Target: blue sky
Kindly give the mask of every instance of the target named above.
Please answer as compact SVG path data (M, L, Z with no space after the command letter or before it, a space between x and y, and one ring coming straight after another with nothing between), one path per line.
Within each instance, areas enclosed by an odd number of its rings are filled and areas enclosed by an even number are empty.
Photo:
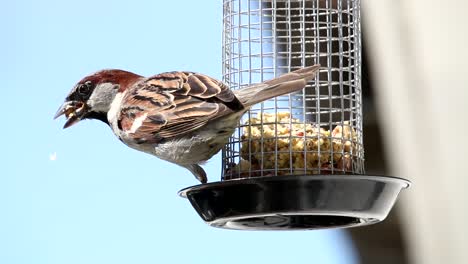
M188 171L126 147L115 138L109 128L97 121L86 121L62 131L64 120L52 120L53 115L73 85L85 75L103 68L121 68L145 75L174 70L192 70L221 78L221 62L222 1L50 1L4 1L0 10L0 30L2 37L0 45L0 69L2 100L0 107L2 118L0 133L2 144L0 187L0 263L205 263L289 263L297 260L303 263L357 263L347 233L334 230L298 232L256 232L234 231L211 228L203 223L187 201L175 195L178 190L198 183ZM211 182L219 179L220 159L216 157L205 166ZM56 160L49 159L55 152Z

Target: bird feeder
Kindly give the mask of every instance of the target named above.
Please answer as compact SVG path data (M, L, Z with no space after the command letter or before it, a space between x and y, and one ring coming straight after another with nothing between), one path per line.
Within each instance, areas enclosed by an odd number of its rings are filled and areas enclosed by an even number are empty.
M312 229L364 225L382 221L388 214L401 190L409 186L409 182L401 178L365 175L364 160L361 88L361 49L360 0L224 0L223 81L234 90L273 78L302 67L320 64L322 68L314 80L310 81L303 91L275 98L252 107L244 116L235 133L223 149L221 181L190 187L180 191L180 195L188 198L203 220L213 226L234 229L273 230L284 229Z

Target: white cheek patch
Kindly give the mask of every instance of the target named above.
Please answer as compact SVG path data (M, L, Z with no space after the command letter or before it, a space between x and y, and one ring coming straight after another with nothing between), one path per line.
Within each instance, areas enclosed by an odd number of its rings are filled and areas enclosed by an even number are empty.
M130 133L135 133L135 132L143 123L143 122L146 118L148 114L149 113L146 113L141 116L137 117L132 124L131 129L127 132Z
M110 83L103 83L98 85L100 86L96 87L94 91L91 95L87 102L89 106L94 110L92 111L101 112L105 112L109 111L110 106L114 97L114 96L117 92L114 85Z

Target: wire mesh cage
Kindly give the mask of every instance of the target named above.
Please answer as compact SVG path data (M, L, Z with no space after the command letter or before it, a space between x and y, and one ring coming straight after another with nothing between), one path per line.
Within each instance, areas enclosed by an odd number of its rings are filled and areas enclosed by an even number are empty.
M268 176L291 175L332 174L364 174L364 157L362 127L361 96L361 57L360 0L224 0L223 75L224 81L233 89L237 89L273 78L302 67L320 64L322 69L315 79L301 92L275 98L255 106L245 115L239 127L223 150L223 180Z

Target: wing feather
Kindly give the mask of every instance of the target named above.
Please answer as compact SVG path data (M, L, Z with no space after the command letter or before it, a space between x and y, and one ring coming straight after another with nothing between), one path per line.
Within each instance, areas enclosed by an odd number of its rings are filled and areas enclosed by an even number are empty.
M118 120L119 128L125 132L132 135L138 143L151 142L160 142L167 139L179 137L192 132L207 124L211 120L218 118L244 108L241 102L237 99L232 91L223 83L205 75L188 72L169 72L156 75L146 79L130 88L124 97Z

